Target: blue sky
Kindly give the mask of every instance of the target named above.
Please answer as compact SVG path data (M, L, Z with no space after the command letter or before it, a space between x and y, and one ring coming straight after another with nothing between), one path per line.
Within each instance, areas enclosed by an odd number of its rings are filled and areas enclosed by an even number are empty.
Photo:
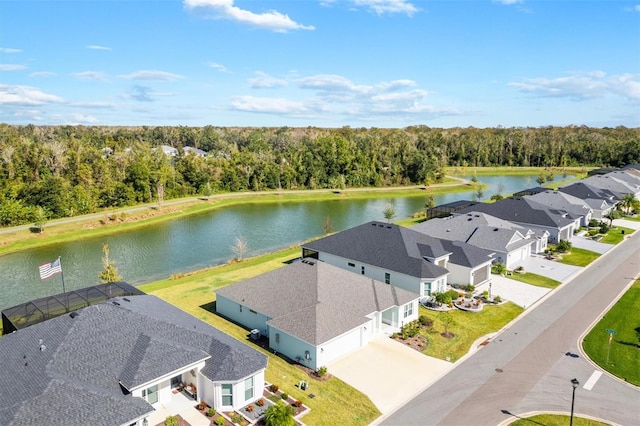
M640 127L640 1L444 0L109 0L3 0L0 6L0 123L35 124L233 126L403 127L420 124L435 127L495 127L569 125Z

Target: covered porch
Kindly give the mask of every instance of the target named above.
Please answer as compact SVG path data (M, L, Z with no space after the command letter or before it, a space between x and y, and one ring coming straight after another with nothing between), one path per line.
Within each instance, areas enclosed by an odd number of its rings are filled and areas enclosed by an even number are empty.
M147 419L147 425L154 426L163 423L167 417L172 416L179 415L192 426L210 426L210 420L199 412L196 407L197 403L194 399L183 390L171 394L170 398L154 406L155 410Z

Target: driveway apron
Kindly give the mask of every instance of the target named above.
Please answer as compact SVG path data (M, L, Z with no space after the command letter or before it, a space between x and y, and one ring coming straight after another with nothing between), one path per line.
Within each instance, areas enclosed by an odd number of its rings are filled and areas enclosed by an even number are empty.
M396 341L385 335L377 335L372 338L367 346L329 365L327 371L367 395L383 415L391 412L396 408L410 399L453 367L452 363L427 356Z

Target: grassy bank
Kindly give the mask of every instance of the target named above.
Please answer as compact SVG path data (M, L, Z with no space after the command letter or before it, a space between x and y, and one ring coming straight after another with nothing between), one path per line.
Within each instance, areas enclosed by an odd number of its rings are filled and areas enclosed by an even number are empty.
M600 242L610 244L617 244L623 241L625 237L630 235L635 231L630 228L621 227L617 227L609 230Z
M585 337L582 343L584 351L591 359L602 368L636 386L640 386L640 344L640 280L637 280L625 293L620 299L604 316ZM609 348L609 338L608 329L617 331ZM607 364L607 354L609 350L609 361Z
M18 227L14 230L6 229L2 234L0 246L0 255L55 243L74 241L83 238L97 237L130 230L159 223L234 205L253 204L310 202L349 199L371 199L405 197L425 197L429 194L438 194L473 190L476 186L461 184L457 179L452 182L430 186L418 186L402 188L357 188L342 190L318 190L224 194L216 195L206 198L192 198L167 201L163 207L158 209L156 205L146 205L106 211L98 214L72 218L73 222L65 222L71 219L54 220L46 224L42 234L33 233L23 227Z
M542 167L468 167L445 167L444 170L445 174L453 176L460 175L528 175L544 173L544 174L553 173L562 177L563 174L572 175L581 175L584 177L589 170L593 169L593 167L565 167L567 168L555 167L550 168Z

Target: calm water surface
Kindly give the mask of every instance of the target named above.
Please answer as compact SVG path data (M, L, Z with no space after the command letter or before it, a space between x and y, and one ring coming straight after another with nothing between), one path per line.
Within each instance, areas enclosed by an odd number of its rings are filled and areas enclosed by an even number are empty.
M173 274L192 271L225 262L234 257L231 248L237 236L242 236L247 240L249 248L248 257L295 245L324 233L323 225L325 217L329 217L334 231L339 231L373 220L384 220L384 210L387 203L393 203L397 218L404 218L424 209L426 194L417 196L369 200L338 200L292 203L279 203L232 206L147 227L124 233L37 248L0 257L0 272L3 277L0 294L0 310L32 299L62 292L61 276L57 275L45 280L39 280L38 265L61 256L66 290L76 289L99 283L98 275L102 268L101 260L103 244L109 244L111 257L116 261L120 273L127 282L136 285L168 277ZM504 187L503 192L507 194L537 185L535 176L482 176L477 179L490 187L484 191L485 199L496 193L500 184ZM475 191L434 196L437 204L471 198Z

